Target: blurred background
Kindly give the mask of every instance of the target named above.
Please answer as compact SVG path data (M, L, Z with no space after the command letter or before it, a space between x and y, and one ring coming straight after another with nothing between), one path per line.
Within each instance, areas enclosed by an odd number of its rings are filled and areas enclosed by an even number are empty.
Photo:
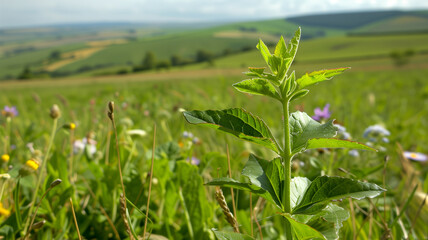
M54 178L61 178L64 182L49 193L41 206L36 221L47 221L42 230L31 232L40 239L77 239L67 199L73 197L81 233L86 239L122 239L128 236L120 218L118 202L120 193L114 135L107 114L107 103L114 100L125 185L130 200L139 208L144 209L148 196L148 179L155 122L157 129L153 196L150 206L150 230L156 237L163 236L172 239L209 239L213 239L211 228L231 230L214 199L214 188L202 184L217 176L227 176L226 144L229 144L233 178L238 179L250 152L271 160L273 152L219 133L190 125L183 118L182 111L242 107L263 118L275 136L281 135L282 121L279 106L262 97L238 93L231 85L246 78L243 73L250 67L267 67L256 46L260 38L272 49L282 35L288 42L298 28L302 27L302 39L292 69L298 77L316 70L344 67L352 67L333 80L311 87L309 95L291 106L292 111L305 111L311 116L323 110L323 122L332 119L343 128L340 137L364 143L378 149L378 153L356 152L345 150L306 152L294 160L292 176L305 176L310 179L326 174L370 181L388 189L387 193L372 202L365 200L339 203L342 207L353 210L339 235L341 239L387 239L392 235L397 239L426 239L428 173L428 1L414 0L330 0L326 1L304 0L283 1L279 0L182 0L62 1L0 0L0 131L1 167L0 238L13 239L22 237L23 227L17 219L27 219L37 173L27 166L27 161L49 159L41 189L45 189ZM275 220L276 209L267 206L257 214L265 239L277 239L282 235L281 224ZM250 235L249 195L241 190L238 197L237 216L242 232ZM54 103L62 112L51 153L47 153L52 125L48 111ZM138 211L130 212L134 231L141 235L145 219ZM230 192L225 191L227 202L231 204ZM188 213L183 203L195 208ZM189 224L194 228L195 236L189 232Z

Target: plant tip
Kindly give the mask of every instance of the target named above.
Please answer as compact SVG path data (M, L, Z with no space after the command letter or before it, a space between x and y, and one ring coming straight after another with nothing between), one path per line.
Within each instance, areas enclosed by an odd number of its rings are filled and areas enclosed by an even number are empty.
M53 188L61 183L63 181L61 179L57 179L53 181L50 185L51 188Z

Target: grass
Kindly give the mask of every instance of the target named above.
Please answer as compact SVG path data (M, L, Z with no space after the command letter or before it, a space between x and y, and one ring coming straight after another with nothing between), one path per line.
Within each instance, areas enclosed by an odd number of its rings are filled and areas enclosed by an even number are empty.
M241 105L251 112L270 117L263 119L271 126L274 133L281 127L275 113L277 106L259 98L240 94L233 90L230 85L244 76L228 75L221 77L197 76L192 80L186 80L186 74L174 80L143 80L144 73L138 79L114 77L111 82L92 83L85 81L62 80L55 83L29 83L25 86L3 85L7 91L0 98L1 105L17 105L20 115L13 119L12 129L14 134L11 139L16 148L12 153L9 165L19 169L31 155L25 146L29 142L33 142L36 149L43 151L51 124L47 111L53 103L59 104L62 111L59 126L71 122L76 122L75 139L81 139L91 133L96 143L97 152L93 156L83 153L77 153L74 160L76 179L74 187L67 182L67 154L70 150L69 133L67 129L59 129L54 143L52 157L48 163L46 184L55 178L60 178L65 182L52 190L40 208L36 222L45 219L49 224L36 234L41 238L61 233L75 237L73 221L67 213L72 210L63 206L62 200L72 196L81 234L86 238L114 236L109 223L95 219L106 219L99 209L103 206L123 238L125 233L116 207L120 183L117 177L117 160L114 156L113 145L106 145L109 132L109 121L106 115L107 102L112 100L116 103L115 114L117 123L125 186L128 198L137 206L145 209L148 188L146 175L149 170L151 154L153 123L158 123L157 146L153 171L158 185L154 185L149 217L153 223L148 225L152 233L179 239L188 237L189 223L197 237L208 237L208 227L228 228L217 209L213 189L202 187L201 183L217 175L217 167L226 166L225 144L229 143L232 169L241 168L250 149L259 155L269 158L270 152L252 145L248 145L227 136L191 126L185 123L177 108L192 109L225 108ZM401 179L400 159L394 143L399 143L407 150L428 152L426 134L420 129L426 129L428 123L426 119L428 90L424 88L424 77L428 72L420 69L407 71L390 70L379 72L350 71L334 81L324 83L311 93L305 102L300 102L292 108L300 107L311 113L315 107L330 103L334 118L346 126L354 140L365 142L362 133L367 126L381 123L391 131L390 143L385 145L387 153L372 154L363 154L360 160L364 167L377 166L385 154L390 156L387 178L388 198L399 206L404 202L402 187L407 178ZM274 209L266 206L259 217L265 238L274 238L282 231L275 227ZM242 231L249 233L248 195L239 191L237 212ZM339 150L333 166L345 168L352 172L363 170L362 165L352 163L352 158ZM370 231L374 239L383 235L383 229L373 225L371 231L368 224L364 222L363 213L357 209L355 215L359 227L364 223L360 236L368 236ZM22 193L21 202L29 202L34 172L21 179ZM190 131L203 142L189 148L176 148L187 141L181 137L183 131ZM144 216L135 211L132 215L135 231L143 234ZM130 129L141 129L147 132L147 137L132 137L125 132ZM198 168L185 162L189 154L202 160ZM341 236L346 239L352 232L352 221L346 222ZM78 204L89 196L85 181L96 195L85 205ZM311 171L303 168L293 174L307 175L319 168L313 166ZM426 167L412 162L412 167L426 175ZM367 178L378 183L383 175L377 172ZM358 207L368 209L366 201L356 201ZM106 149L111 149L109 164L105 163ZM421 182L421 191L427 191L428 184ZM414 229L416 235L423 236L422 228ZM226 176L227 168L221 168L219 175ZM401 229L394 227L395 235L399 237ZM268 226L273 226L274 232L268 233ZM412 212L420 206L415 201ZM181 187L182 199L176 194ZM4 198L8 204L13 202L11 198ZM225 191L226 198L231 201L229 193ZM395 214L387 212L387 216L392 218ZM41 100L35 102L34 93ZM317 156L321 161L328 156ZM344 174L333 169L334 174ZM91 214L83 216L82 210ZM14 180L7 186L14 187ZM48 211L55 211L54 218ZM97 222L98 228L89 223ZM303 158L298 160L311 164ZM3 127L0 136L4 139ZM235 177L240 174L232 170ZM382 213L381 203L378 207ZM375 221L381 220L374 216ZM143 194L139 194L144 187Z
M3 93L0 97L0 107L16 105L20 115L9 120L0 115L0 146L14 146L11 150L1 148L1 154L10 154L10 162L0 164L0 174L10 173L11 179L0 179L0 186L6 187L1 198L4 208L12 211L10 216L0 215L0 236L22 235L22 225L31 217L28 213L35 192L34 187L39 173L45 171L37 199L48 189L51 182L59 177L63 182L46 194L46 199L41 202L35 222L47 221L40 230L30 232L32 238L47 239L77 238L81 236L87 239L125 239L129 230L141 235L147 230L155 237L164 236L172 239L213 239L211 229L232 230L225 220L214 198L215 189L202 185L214 177L231 175L237 179L250 151L269 160L272 156L272 152L254 145L243 143L235 138L187 124L181 115L181 110L220 109L241 106L264 119L276 136L282 127L278 106L266 99L239 93L230 85L246 78L242 73L249 66L265 66L256 50L215 60L213 67L204 63L159 72L155 71L133 75L92 77L79 76L63 79L0 82ZM344 208L353 209L340 234L340 239L381 239L389 228L394 238L426 238L427 206L423 205L424 193L428 192L427 167L425 163L406 161L402 156L402 150L428 153L428 137L423 129L428 129L428 89L426 82L428 56L419 52L426 49L427 34L406 36L347 37L341 36L303 41L297 57L296 71L298 76L312 70L348 66L353 68L335 79L313 88L305 100L297 102L290 108L304 110L311 116L315 108L330 104L333 118L345 127L355 141L367 142L362 133L370 125L381 124L391 132L388 143L377 143L376 148L386 150L375 153L361 152L359 157L351 157L346 150L308 152L295 160L292 176L306 176L310 178L327 173L338 176L347 176L374 182L387 188L387 194L374 199L339 203ZM109 46L79 63L93 61L101 53L109 61L117 52L126 51L131 56L119 55L116 60L119 68L130 57L140 61L143 55L129 53L140 44L146 44L147 49L164 49L159 58L175 51L188 56L197 48L213 51L220 51L227 46L255 45L255 38L243 42L236 38L212 38L212 32L205 30L187 35L182 33L177 39L159 35L154 39ZM264 239L278 239L282 233L282 224L274 208L251 196L252 206L259 206L256 214ZM250 195L239 190L235 194L237 219L241 233L251 234ZM388 55L392 50L405 50L409 47L417 52L406 65L396 68ZM119 159L128 201L129 227L123 224L119 205L122 181L119 177ZM53 123L48 110L57 103L63 115L59 118L51 153L47 153ZM118 150L107 113L110 100L115 102L114 112L117 131ZM27 159L44 159L45 169L35 172L26 166ZM24 61L40 61L49 51L40 53L34 52ZM232 201L229 189L223 189L229 208ZM85 138L88 143L83 149L75 146L76 142ZM168 45L175 41L185 46L183 51ZM201 162L197 166L190 163L193 156ZM73 122L78 127L71 131L67 126ZM232 172L228 172L227 163L229 154ZM156 148L152 150L154 138L156 124ZM218 28L223 33L236 28ZM190 138L185 132L190 132L198 139ZM384 160L387 155L389 159L383 171ZM259 236L258 229L254 228L254 236ZM136 134L129 130L142 130ZM27 146L32 142L34 150ZM226 144L230 151L226 155Z

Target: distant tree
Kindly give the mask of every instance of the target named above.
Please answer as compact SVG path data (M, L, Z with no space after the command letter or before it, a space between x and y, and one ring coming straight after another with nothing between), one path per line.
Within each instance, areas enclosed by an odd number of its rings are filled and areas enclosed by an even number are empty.
M157 69L170 69L171 65L171 62L168 60L162 60L164 61L159 61L156 66Z
M49 60L57 60L61 58L61 52L59 50L55 50L51 52L49 56Z
M147 70L154 69L156 66L156 59L154 53L150 51L148 51L145 56L143 60L142 65L143 69Z
M204 50L198 50L196 54L196 62L212 62L214 57L213 54Z
M31 79L33 76L33 75L30 68L27 65L23 70L21 74L18 77L18 79L23 80L27 79Z
M183 64L183 62L182 58L178 55L173 55L172 57L171 55L170 62L172 66L178 66Z
M402 52L398 51L394 51L390 53L390 57L391 57L395 65L398 67L402 66L408 63L409 62L411 57L415 54L414 50L409 49L407 50Z

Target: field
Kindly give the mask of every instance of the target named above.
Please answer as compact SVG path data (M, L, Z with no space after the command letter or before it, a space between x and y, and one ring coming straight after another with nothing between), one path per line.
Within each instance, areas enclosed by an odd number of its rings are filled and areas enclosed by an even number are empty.
M204 184L219 176L227 177L229 156L232 178L244 179L241 170L247 162L250 152L268 160L274 156L272 151L223 133L189 124L183 117L182 111L241 107L262 118L277 138L283 133L280 106L270 99L239 93L231 85L247 78L242 73L250 66L265 67L263 59L255 48L258 36L248 31L236 32L236 27L216 27L217 31L205 30L173 35L178 47L171 45L172 36L161 36L134 41L92 45L66 45L61 52L78 52L89 47L103 49L85 56L80 60L57 68L72 70L88 64L107 62L117 66L93 70L64 78L0 81L0 106L16 106L17 116L0 116L0 155L8 154L7 162L2 155L0 187L0 239L23 239L34 205L40 201L35 221L43 226L29 231L32 239L78 239L75 220L84 239L131 239L129 229L141 237L146 230L151 233L150 239L216 239L212 230L233 231L215 198L215 187ZM353 67L334 79L309 88L309 96L292 103L291 111L306 111L311 117L315 109L330 104L331 118L344 127L353 140L373 146L378 152L359 151L358 156L346 149L329 149L309 150L293 160L292 177L304 176L312 180L321 175L342 176L375 183L387 189L386 193L371 199L351 200L347 197L336 203L350 212L338 235L340 239L427 239L428 206L426 198L428 190L427 163L404 157L403 150L428 154L428 117L428 55L427 34L375 36L346 36L339 30L331 30L329 37L305 40L301 43L293 69L298 77L310 71L328 68ZM254 194L235 189L233 201L229 188L223 188L227 206L236 205L236 216L240 232L258 239L285 239L281 217L275 207ZM163 49L155 52L158 58L167 58L173 53L189 57L199 48L218 53L231 46L237 49L247 45L255 49L216 58L212 63L205 62L161 70L152 70L136 74L99 76L126 66L127 61L141 61L146 49ZM49 48L9 58L3 69L23 61L43 62L53 49ZM365 138L364 131L372 125L380 125L389 131L388 141ZM126 190L128 223L124 225L121 178ZM410 49L414 53L398 62L391 57L391 52L403 53ZM54 121L49 110L55 103L61 111L61 117ZM115 129L108 116L110 100L114 102ZM274 41L276 27L261 36ZM31 167L27 160L39 161L38 170ZM50 189L50 183L59 178L62 183ZM41 183L40 188L35 187L40 175ZM34 202L35 189L39 189ZM150 221L145 223L146 213Z

